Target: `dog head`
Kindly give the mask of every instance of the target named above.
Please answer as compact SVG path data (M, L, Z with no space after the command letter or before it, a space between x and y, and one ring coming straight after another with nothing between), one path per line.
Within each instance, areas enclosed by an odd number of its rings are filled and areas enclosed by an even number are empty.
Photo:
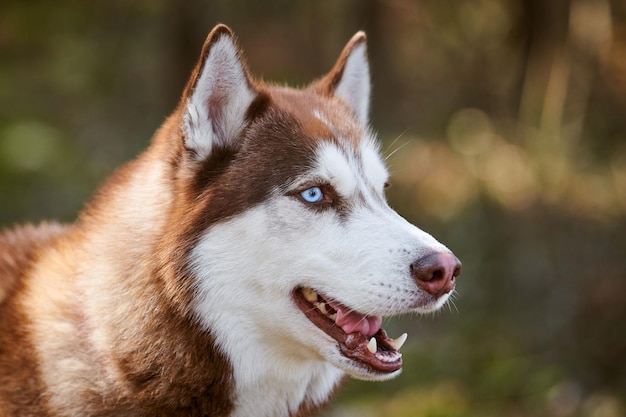
M253 355L259 363L276 363L263 358L279 358L284 363L300 366L307 361L329 364L359 379L382 380L399 374L402 364L399 348L404 338L390 339L381 328L382 317L411 312L431 312L441 307L452 293L461 265L448 249L431 236L406 221L387 205L384 194L389 177L368 121L370 82L365 33L358 32L347 44L330 73L301 90L257 82L249 74L230 29L219 25L207 37L200 60L182 96L180 112L181 151L175 189L179 222L171 227L177 230L180 242L176 250L184 255L184 268L192 278L193 312L204 328L211 333L235 365L245 355Z

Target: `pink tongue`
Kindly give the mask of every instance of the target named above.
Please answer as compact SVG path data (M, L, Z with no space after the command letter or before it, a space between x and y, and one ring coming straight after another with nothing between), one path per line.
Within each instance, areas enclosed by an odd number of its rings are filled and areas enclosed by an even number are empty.
M380 330L383 318L375 316L371 317L365 316L355 312L347 312L343 310L342 306L333 306L337 312L336 324L341 327L346 334L357 332L362 334L367 337L373 336L375 334Z

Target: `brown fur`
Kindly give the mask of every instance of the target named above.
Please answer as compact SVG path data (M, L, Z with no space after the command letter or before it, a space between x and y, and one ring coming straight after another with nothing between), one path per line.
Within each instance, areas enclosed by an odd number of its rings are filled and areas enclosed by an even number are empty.
M32 360L34 350L25 324L28 320L28 312L24 312L16 302L24 287L24 277L28 272L30 266L36 259L41 248L51 244L65 230L61 226L54 224L43 224L39 227L27 226L7 231L0 235L0 312L0 367L0 416L17 415L40 415L45 399L38 396L43 389L36 365Z
M312 138L329 137L328 127L311 116L313 105L321 105L320 93L329 97L341 76L349 49L365 39L362 35L351 42L331 73L309 89L295 95L286 89L255 83L252 87L259 94L246 115L248 123L237 148L215 149L207 160L199 161L185 148L182 128L183 106L195 87L213 41L231 31L220 25L210 33L178 108L155 135L149 150L121 169L103 186L72 227L49 224L19 228L0 234L0 416L227 416L234 408L231 364L217 346L211 333L201 328L191 313L193 285L186 258L204 230L217 222L236 215L266 198L273 184L283 184L313 162L309 160ZM336 120L351 110L338 99L331 99ZM358 128L339 123L344 138L356 137ZM304 402L295 416L307 416L318 407Z

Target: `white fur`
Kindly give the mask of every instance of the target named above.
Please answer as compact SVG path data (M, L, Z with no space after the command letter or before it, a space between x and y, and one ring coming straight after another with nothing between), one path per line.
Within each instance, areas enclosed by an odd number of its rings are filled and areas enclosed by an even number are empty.
M198 279L198 301L195 309L200 319L216 338L232 363L234 369L237 393L235 416L273 416L286 415L296 410L308 391L311 401L322 403L344 373L327 363L312 349L303 348L294 338L289 327L284 328L284 319L288 322L290 317L302 316L298 321L305 326L304 317L290 301L290 280L283 274L276 276L274 283L267 279L256 279L275 273L276 267L275 263L260 262L267 256L274 256L272 249L266 250L266 245L257 245L271 225L268 213L272 209L266 205L250 211L240 217L215 226L202 240L192 255ZM275 262L289 262L288 258L282 257ZM282 414L275 414L276 410L282 410ZM272 312L272 305L278 308Z
M313 112L313 116L325 124L333 134L349 147L339 148L328 144L321 147L318 151L319 170L327 170L326 175L330 178L336 177L339 179L334 184L345 189L343 195L349 195L353 193L359 175L363 176L375 190L382 190L389 177L388 172L380 156L380 150L374 136L368 128L364 129L358 156L363 160L362 166L367 169L358 169L358 164L356 164L357 171L350 167L348 160L350 153L356 151L350 149L349 142L341 138L341 130L328 119L322 110L316 108ZM351 120L341 117L340 122L346 125L342 129L349 132Z
M300 403L306 392L312 401L322 401L345 372L357 378L379 380L396 376L375 374L342 355L333 339L313 325L295 305L291 298L291 291L298 286L312 287L362 313L385 316L412 311L427 312L437 308L446 301L447 295L433 302L418 288L409 272L409 264L428 251L447 249L429 235L408 223L387 206L381 194L386 172L372 145L362 145L361 156L354 154L348 157L345 150L327 141L317 150L317 167L302 175L307 181L313 178L330 183L354 205L346 220L331 210L323 211L311 210L296 198L278 192L263 203L237 217L215 225L206 232L190 257L197 281L197 300L195 311L200 320L214 335L233 365L237 387L236 415L276 416L285 415ZM276 407L284 409L282 414L272 414Z
M363 160L363 166L368 168L362 172L372 186L377 190L383 189L389 178L389 174L380 156L380 148L371 135L361 142L361 157Z
M327 182L334 185L336 190L344 197L353 197L357 191L358 181L357 174L350 166L346 156L342 150L330 143L326 143L318 149L317 162L317 168L314 174L317 178L322 178Z
M335 94L343 99L354 109L357 119L362 126L367 126L369 122L370 80L370 73L366 47L365 43L361 43L354 48L349 56L340 82L336 90Z
M244 126L244 115L255 96L238 55L238 50L231 37L223 34L212 46L192 95L188 101L184 122L187 136L185 145L190 149L194 150L200 159L207 157L215 145L227 146L237 136ZM208 103L219 103L219 107L213 109Z

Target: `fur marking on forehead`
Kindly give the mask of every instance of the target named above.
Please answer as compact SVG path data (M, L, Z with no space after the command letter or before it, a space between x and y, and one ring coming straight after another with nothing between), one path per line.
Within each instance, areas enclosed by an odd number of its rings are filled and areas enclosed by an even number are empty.
M361 127L349 112L338 106L338 108L333 108L331 112L325 111L320 108L315 108L312 112L313 117L323 123L332 133L335 138L346 141L350 141L356 144L362 138L364 133Z
M385 165L381 158L379 146L372 137L368 137L361 142L361 156L364 169L364 173L370 184L376 188L383 187L389 178L389 174Z
M345 146L348 147L358 145L357 153L361 159L361 165L363 173L370 184L376 188L381 187L388 181L389 174L385 165L380 156L380 149L378 144L370 131L360 132L359 137L347 142L343 135L338 130L332 122L328 120L325 113L319 109L314 109L312 113L314 117L327 126L341 147Z
M312 89L298 90L286 87L268 86L266 90L271 98L273 106L292 117L294 121L312 141L328 140L347 141L352 142L355 147L363 136L364 130L355 118L352 110L347 107L343 100L337 98L322 96Z
M348 158L347 154L335 144L331 142L324 142L317 151L317 159L318 163L316 168L319 176L328 180L342 196L347 197L353 196L357 190L358 182L356 175L358 168L353 158Z

